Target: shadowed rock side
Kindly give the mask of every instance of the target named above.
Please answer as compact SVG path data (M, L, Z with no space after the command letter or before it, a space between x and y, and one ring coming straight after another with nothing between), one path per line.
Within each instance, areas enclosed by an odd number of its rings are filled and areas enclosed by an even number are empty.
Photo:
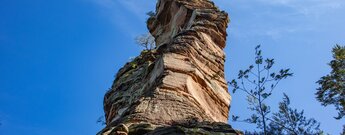
M141 134L154 135L167 134L237 134L227 123L231 98L227 90L227 84L224 78L224 69L225 55L223 50L225 46L226 36L226 30L229 19L227 13L218 9L213 2L206 0L158 0L155 15L149 18L147 22L150 33L155 37L157 48L151 51L143 51L139 56L119 70L113 85L110 90L106 93L104 100L104 107L107 126L98 135L129 134Z

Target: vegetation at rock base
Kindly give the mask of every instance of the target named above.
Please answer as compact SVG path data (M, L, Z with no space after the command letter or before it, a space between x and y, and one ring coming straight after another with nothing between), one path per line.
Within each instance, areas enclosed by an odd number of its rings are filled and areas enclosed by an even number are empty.
M250 118L240 120L240 116L232 116L233 121L244 122L248 123L255 124L260 131L256 132L257 131L251 132L247 131L246 134L260 135L262 134L266 135L273 134L296 134L294 135L303 134L322 134L322 132L319 128L319 123L314 119L307 119L304 115L303 111L298 111L290 107L290 101L289 97L285 93L283 100L279 104L279 111L275 113L271 113L271 107L265 102L272 94L279 82L293 75L289 69L282 69L278 72L272 72L271 70L274 64L274 59L264 59L262 55L262 51L260 49L260 44L255 49L255 65L251 65L248 69L244 70L240 70L237 78L228 83L233 89L233 93L235 93L239 90L243 92L247 95L248 108L252 113Z

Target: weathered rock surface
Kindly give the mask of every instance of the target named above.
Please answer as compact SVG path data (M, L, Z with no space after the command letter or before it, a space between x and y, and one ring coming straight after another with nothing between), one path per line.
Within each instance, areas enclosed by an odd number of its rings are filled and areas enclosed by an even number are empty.
M157 49L149 51L143 51L140 56L125 65L118 73L112 87L106 94L104 100L104 107L107 127L100 132L99 135L126 134L149 134L147 135L173 134L237 134L227 123L231 98L227 90L227 84L224 78L224 69L225 55L223 50L225 46L226 36L226 30L229 19L227 13L220 11L210 0L158 0L156 11L155 15L149 18L147 22L149 31L155 37Z

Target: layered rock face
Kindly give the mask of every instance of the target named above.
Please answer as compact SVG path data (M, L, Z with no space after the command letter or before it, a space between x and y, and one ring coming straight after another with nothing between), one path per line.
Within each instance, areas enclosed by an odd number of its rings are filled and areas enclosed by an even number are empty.
M227 123L231 98L227 90L227 84L224 78L224 69L225 55L223 50L225 46L226 36L226 30L229 19L227 13L220 11L210 0L158 0L155 15L150 17L147 22L150 33L155 37L156 45L156 49L142 52L140 56L125 65L118 73L111 89L106 94L104 100L104 107L107 127L100 132L99 135L122 134L213 134L219 133L228 134L237 134Z

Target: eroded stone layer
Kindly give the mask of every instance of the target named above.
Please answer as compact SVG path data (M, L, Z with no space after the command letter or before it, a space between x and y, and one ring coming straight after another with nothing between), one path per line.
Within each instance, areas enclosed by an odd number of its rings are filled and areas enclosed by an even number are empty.
M191 120L199 122L227 122L231 98L227 90L227 84L224 78L224 69L225 55L223 50L225 46L226 36L226 30L229 19L227 13L221 11L215 6L213 2L206 0L158 0L156 11L155 15L149 18L147 22L150 33L155 37L157 48L151 51L144 51L134 60L126 64L118 73L111 89L106 94L104 100L104 107L107 127L99 133L109 134L116 132L132 133L137 129L143 129L134 127L149 126L147 133L153 133L158 132L153 130L175 124Z

